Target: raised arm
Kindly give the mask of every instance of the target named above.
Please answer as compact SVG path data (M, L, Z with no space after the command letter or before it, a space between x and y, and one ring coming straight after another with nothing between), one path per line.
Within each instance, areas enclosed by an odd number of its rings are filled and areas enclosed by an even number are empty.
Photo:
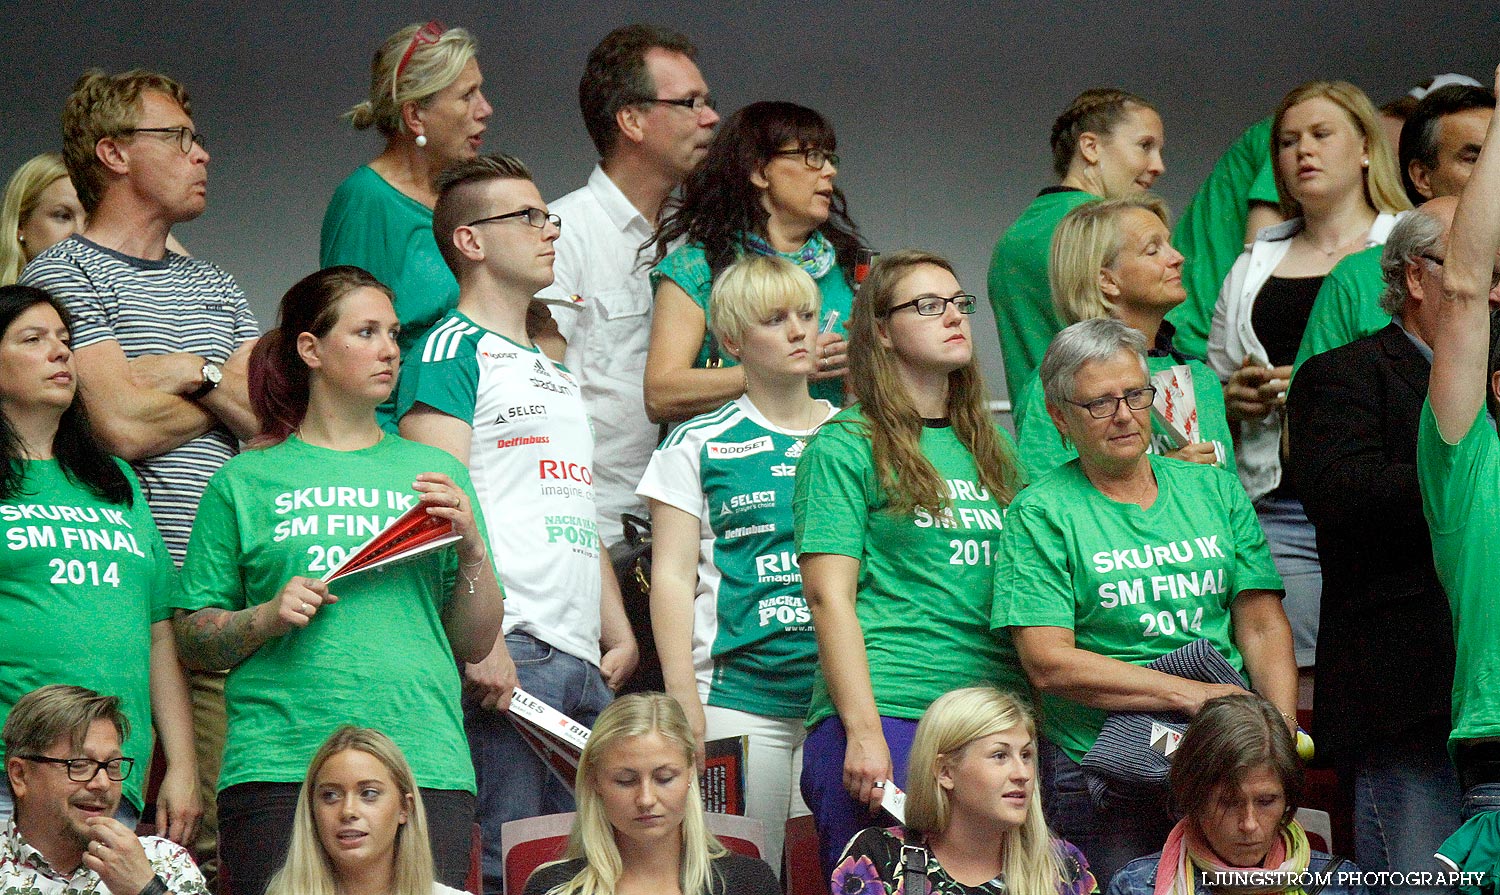
M707 329L704 313L680 286L665 277L656 290L649 350L644 377L644 397L648 418L657 423L685 420L697 414L711 411L740 396L745 390L744 372L734 367L706 369L694 367Z
M1500 241L1500 115L1491 120L1483 147L1460 198L1452 226L1444 266L1444 290L1432 344L1434 354L1428 398L1441 435L1449 443L1458 443L1477 419L1488 388L1489 309L1490 285ZM1500 84L1500 66L1495 77Z
M261 604L237 610L210 607L188 612L179 612L174 621L178 652L185 666L200 670L216 670L234 667L269 641L294 629L306 627L321 606L338 601L323 581L297 576L291 579L276 596Z

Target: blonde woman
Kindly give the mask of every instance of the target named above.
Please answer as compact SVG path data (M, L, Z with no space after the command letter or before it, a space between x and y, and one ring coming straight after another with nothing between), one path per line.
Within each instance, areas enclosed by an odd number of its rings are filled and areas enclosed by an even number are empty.
M632 892L678 892L689 895L777 895L782 891L774 873L763 861L731 853L706 829L694 759L696 741L679 704L666 694L646 693L621 696L600 714L581 757L576 777L577 819L563 860L538 868L527 881L523 895L609 895Z
M26 264L39 253L71 235L82 231L86 217L59 153L47 152L33 157L16 170L7 185L0 211L0 286L15 284Z
M652 458L637 492L650 503L653 527L652 622L668 692L682 704L700 747L704 739L749 735L746 814L765 824L768 864L780 867L782 834L788 818L808 813L797 787L817 647L796 567L778 558L794 553L793 475L806 441L838 408L808 395L808 376L815 369L820 297L814 278L790 262L775 256L746 255L727 269L712 286L711 329L726 352L738 361L747 381L745 395L679 426Z
M459 891L434 881L434 865L422 797L403 753L389 737L373 729L345 726L335 731L313 756L297 798L296 811L286 863L270 881L266 895L458 895Z
M458 300L458 283L440 255L432 229L432 211L437 199L435 177L452 164L477 157L491 109L482 92L476 40L463 28L447 28L434 21L406 26L388 37L373 55L369 97L345 114L358 131L374 127L385 139L384 149L373 161L357 169L336 189L323 218L320 242L320 266L352 265L365 269L393 289L402 330L399 342L403 357ZM378 412L382 426L394 432L389 401Z
M1029 712L1017 697L985 686L955 690L937 699L922 716L912 744L905 826L866 829L851 840L831 878L833 893L864 892L876 882L888 893L913 882L906 874L906 859L916 852L925 860L926 891L955 895L1085 895L1099 888L1082 853L1068 842L1050 837L1039 795L1036 726Z
M1163 317L1187 298L1183 277L1184 256L1171 245L1167 208L1161 199L1147 192L1131 196L1094 202L1075 208L1064 217L1053 234L1049 270L1053 302L1059 317L1067 326L1085 319L1115 318L1142 333L1148 345L1148 371L1152 374L1180 365L1189 367L1202 441L1177 447L1164 426L1154 420L1149 451L1188 461L1234 468L1233 441L1225 415L1222 388L1216 375L1200 360L1184 355L1173 345L1174 327ZM1020 456L1033 479L1077 457L1077 450L1061 436L1046 410L1039 377L1034 374L1016 399L1015 420Z
M1313 667L1322 581L1314 534L1294 485L1281 474L1284 448L1283 406L1292 368L1315 298L1326 275L1346 255L1385 241L1399 212L1411 207L1399 180L1392 151L1367 96L1347 82L1314 81L1295 88L1284 97L1273 116L1272 150L1284 224L1264 229L1231 268L1215 308L1208 344L1208 361L1225 385L1226 414L1237 429L1238 474L1256 509L1286 587L1286 608L1293 625L1299 668Z
M844 843L871 821L889 781L904 787L907 755L917 720L932 701L956 684L990 682L1018 692L1027 686L1008 635L992 636L987 625L1003 511L1023 481L1011 443L990 417L968 323L978 300L961 287L948 260L930 253L908 250L882 255L864 283L850 321L850 380L859 403L831 419L808 444L798 465L793 506L803 591L813 618L820 659L809 712L802 781L803 794L818 825L824 870L831 873Z

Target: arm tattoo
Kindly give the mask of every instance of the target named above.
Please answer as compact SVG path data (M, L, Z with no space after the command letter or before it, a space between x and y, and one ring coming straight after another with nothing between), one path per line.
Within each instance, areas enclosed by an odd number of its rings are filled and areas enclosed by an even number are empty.
M179 612L173 620L180 659L187 668L198 670L218 670L232 668L252 654L264 643L264 639L254 634L252 628L255 606L243 610L232 611L216 608L207 608L190 612Z

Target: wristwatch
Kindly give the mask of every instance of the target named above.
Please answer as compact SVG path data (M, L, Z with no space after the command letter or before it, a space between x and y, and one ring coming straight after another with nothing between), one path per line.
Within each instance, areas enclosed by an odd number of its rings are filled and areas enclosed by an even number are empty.
M212 362L205 362L201 370L202 384L188 397L192 400L200 400L216 388L222 380L223 375L220 367Z

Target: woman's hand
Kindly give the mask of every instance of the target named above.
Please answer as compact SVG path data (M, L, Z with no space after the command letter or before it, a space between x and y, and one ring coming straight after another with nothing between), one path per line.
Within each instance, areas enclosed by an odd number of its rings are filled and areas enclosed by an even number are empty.
M297 628L305 628L322 606L337 602L338 598L329 592L327 583L317 579L296 576L289 580L278 595L257 607L251 625L266 639L282 636Z
M1190 443L1175 451L1170 452L1164 455L1189 462L1207 465L1212 465L1217 462L1217 454L1215 445L1211 440L1206 442Z
M844 787L856 801L868 806L873 815L878 809L884 794L884 788L893 777L892 763L888 746L881 731L877 730L867 735L848 735L843 775Z
M414 487L420 494L420 502L427 506L429 515L449 520L453 525L454 531L463 538L459 545L460 561L470 566L485 558L487 553L467 494L446 474L431 472L418 474Z
M818 381L842 377L847 373L848 357L848 342L841 336L835 333L820 333L814 353L816 360L816 369L809 377L810 381Z
M516 669L502 634L497 640L488 657L477 663L467 663L464 670L465 688L479 695L482 707L503 713L507 711L518 682Z
M690 693L672 694L683 710L694 738L695 748L695 762L698 774L702 774L705 768L706 756L705 744L706 738L706 719L702 702L695 691Z
M1291 366L1270 367L1260 365L1247 356L1240 367L1231 376L1224 389L1227 417L1232 420L1259 420L1284 403L1287 385L1292 374Z
M195 768L181 768L168 764L157 795L155 823L159 835L184 846L190 846L204 812Z

